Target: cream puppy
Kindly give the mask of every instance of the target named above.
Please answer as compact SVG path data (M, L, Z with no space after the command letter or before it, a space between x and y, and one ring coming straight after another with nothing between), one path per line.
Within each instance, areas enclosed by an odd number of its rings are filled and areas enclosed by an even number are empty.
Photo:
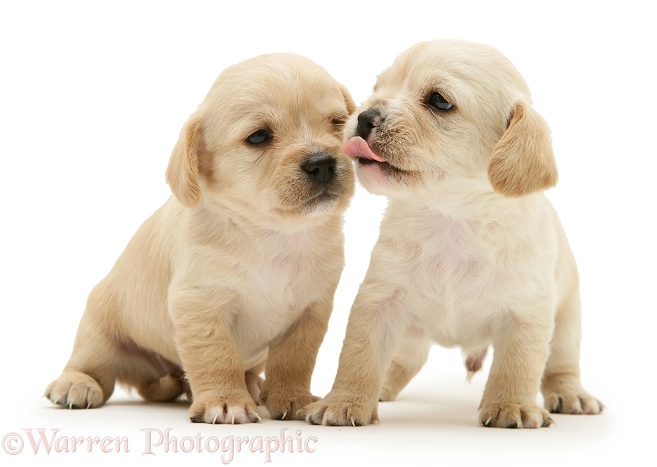
M46 396L56 404L70 408L100 407L112 394L116 381L135 388L148 401L169 401L187 391L193 398L189 413L192 422L239 423L260 421L256 403L260 397L274 419L290 418L315 398L309 392L311 375L332 308L333 296L343 268L343 214L354 191L353 165L341 149L344 123L355 107L346 89L310 60L295 55L275 54L258 57L225 69L185 126L171 155L166 177L174 195L141 226L107 277L92 290L77 333L72 355L61 376L47 387ZM262 368L267 374L260 390Z
M581 388L579 363L580 327L580 305L576 265L558 217L542 191L558 181L548 127L531 105L529 88L510 62L496 50L483 45L453 41L420 42L407 51L379 76L372 95L347 123L345 152L357 158L357 175L365 189L389 198L370 266L353 305L334 386L325 399L306 407L307 420L313 424L340 425L363 425L377 421L377 400L392 400L425 363L432 341L447 347L459 346L468 357L465 364L470 372L480 370L488 345L494 348L494 359L478 415L484 426L535 428L553 423L547 411L536 404L539 388L550 412L597 414L603 406Z

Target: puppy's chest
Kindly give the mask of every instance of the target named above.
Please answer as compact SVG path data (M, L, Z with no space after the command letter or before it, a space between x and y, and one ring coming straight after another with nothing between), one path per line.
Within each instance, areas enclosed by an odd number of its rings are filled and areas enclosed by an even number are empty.
M401 248L401 254L405 256L404 263L411 280L412 287L416 289L418 297L424 297L432 302L433 308L446 313L454 313L478 308L486 302L495 301L505 290L503 278L506 265L506 252L497 245L491 243L481 231L475 231L470 226L451 222L438 222L415 230L419 235L407 238L407 244L413 246L405 251Z
M242 276L244 283L242 298L244 305L244 313L266 314L281 322L296 318L309 304L326 296L326 291L336 279L336 269L331 265L335 262L324 257L311 239L301 237L282 240L274 245L255 251L249 263L242 268Z
M307 262L307 258L297 253L281 254L266 258L262 263L245 272L245 288L243 297L248 309L258 310L265 308L271 313L287 314L296 310L311 301L315 298L316 287L313 287L313 282L318 282L319 278L315 277Z
M312 254L312 248L302 239L291 239L287 241L251 242L248 248L241 248L238 252L226 250L213 261L207 271L218 270L223 271L210 285L218 296L226 294L231 298L226 308L230 311L231 332L247 367L262 360L271 341L288 330L309 306L330 297L331 285L337 283L341 269L334 267L336 261L320 261L327 251ZM321 245L334 245L330 241Z

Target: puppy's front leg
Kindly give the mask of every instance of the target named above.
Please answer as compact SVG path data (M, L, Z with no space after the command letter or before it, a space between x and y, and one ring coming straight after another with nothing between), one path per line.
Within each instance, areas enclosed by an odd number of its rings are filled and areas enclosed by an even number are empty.
M292 419L304 420L299 411L310 403L319 399L310 393L311 378L320 345L327 330L329 317L333 306L332 301L311 304L302 315L285 333L270 344L264 381L260 400L267 408L272 418L277 420Z
M211 303L199 290L187 290L170 295L170 311L176 327L176 339L186 378L189 382L193 398L189 413L192 422L219 423L244 423L261 421L256 406L246 387L244 363L231 333L227 304Z
M549 343L553 328L548 319L542 319L535 315L525 318L509 313L498 327L494 340L494 357L489 377L479 410L479 418L483 426L509 428L536 428L550 426L553 422L547 411L540 407L536 402L542 374L549 354ZM547 310L542 316L550 318L551 314Z
M378 423L378 399L384 373L391 359L395 345L406 324L400 312L400 301L399 292L381 297L381 290L390 290L391 286L380 284L363 285L356 299L350 315L336 378L331 391L324 399L309 405L304 410L305 419L312 424L335 425L366 425L370 423Z

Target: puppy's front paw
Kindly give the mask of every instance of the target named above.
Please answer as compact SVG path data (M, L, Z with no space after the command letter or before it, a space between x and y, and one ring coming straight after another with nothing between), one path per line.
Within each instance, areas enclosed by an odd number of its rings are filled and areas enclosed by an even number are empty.
M554 422L549 416L548 412L535 404L529 403L524 404L506 403L496 403L490 404L482 403L479 414L479 419L482 424L487 427L510 428L533 428L548 427Z
M47 388L44 394L50 401L57 405L71 409L90 408L95 408L101 406L104 402L104 396L102 388L95 379L88 375L78 371L65 371L59 378L51 383Z
M264 390L261 396L261 403L265 405L273 420L304 420L302 409L308 405L320 399L309 393L301 392L294 394L287 394L280 392L272 392Z
M361 426L369 424L378 423L377 403L368 401L362 397L343 394L339 394L329 393L325 399L312 403L302 410L303 417L307 422L317 425L342 426Z
M215 393L196 396L189 410L190 420L194 423L223 424L236 424L260 422L261 419L258 413L256 405L248 394L243 395L225 395Z

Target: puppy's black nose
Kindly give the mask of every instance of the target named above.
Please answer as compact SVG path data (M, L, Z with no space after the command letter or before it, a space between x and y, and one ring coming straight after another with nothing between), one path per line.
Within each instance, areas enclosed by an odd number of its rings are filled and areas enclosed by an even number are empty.
M366 110L358 115L357 120L358 122L356 130L357 134L364 139L367 139L371 132L373 128L379 126L382 120L381 115L375 110Z
M324 183L328 181L334 176L336 159L328 154L322 153L320 154L315 154L310 156L302 166L302 169L314 180Z

